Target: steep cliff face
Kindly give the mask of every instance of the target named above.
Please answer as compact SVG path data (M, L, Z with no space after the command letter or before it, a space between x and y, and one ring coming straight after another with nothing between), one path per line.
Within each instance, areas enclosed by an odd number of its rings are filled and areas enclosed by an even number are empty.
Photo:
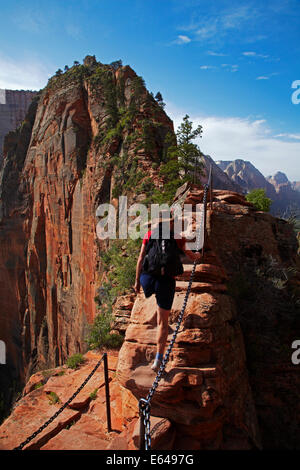
M300 447L299 435L296 430L299 425L299 416L300 412L298 396L300 388L299 365L292 363L292 343L297 339L300 328L299 300L300 296L300 260L297 254L297 242L292 225L281 219L277 219L266 213L254 211L249 207L229 204L225 206L213 203L215 209L209 219L208 228L210 245L219 258L229 277L227 284L228 294L236 301L237 319L240 323L245 345L246 361L250 386L252 390L263 448L275 448L296 449Z
M1 338L7 345L8 375L22 381L36 367L52 366L61 363L71 354L84 349L86 327L95 317L95 290L98 285L99 252L103 246L96 237L96 208L100 203L109 202L127 182L126 192L139 194L138 186L145 177L154 176L153 162L159 162L164 148L164 138L167 132L173 132L173 123L147 91L142 81L130 67L110 67L92 60L84 65L74 67L61 76L53 77L39 98L39 102L22 128L15 133L11 133L6 140L0 190L1 282L0 314Z
M170 419L175 429L174 448L219 449L264 447L269 448L297 448L299 440L295 434L298 410L296 397L300 387L299 372L291 362L291 345L299 328L299 276L296 240L291 226L264 213L255 211L240 194L223 191L214 191L212 210L208 210L207 225L207 247L203 264L198 267L183 321L163 378L152 400L152 411L154 415ZM149 362L155 354L155 299L145 300L141 294L135 302L125 340L120 352L117 372L121 384L131 390L137 398L146 396L156 376L149 369ZM186 265L185 273L177 283L177 292L174 302L170 321L169 340L173 333L186 289L190 267ZM178 202L191 204L202 203L202 193L197 190L187 191L178 195ZM270 262L276 271L270 272ZM282 285L279 278L285 279ZM284 277L289 272L291 276Z
M153 449L271 449L298 449L300 445L298 432L300 375L299 366L291 363L291 345L300 329L299 320L299 258L296 253L297 243L292 227L286 222L254 209L241 194L214 189L212 202L207 215L207 242L203 263L198 265L184 317L165 372L151 401L151 429ZM120 434L106 432L103 373L100 369L78 396L56 420L30 443L28 449L137 449L139 444L138 397L146 397L156 375L150 367L156 348L156 303L154 298L145 299L142 293L134 299L130 296L122 298L116 306L118 312L132 309L124 343L116 358L109 352L111 375L112 428ZM16 405L12 414L0 428L0 445L7 450L19 444L49 418L61 405L49 406L49 393L55 393L63 404L88 375L101 355L88 352L85 365L72 372L66 366L32 376L23 393L24 397ZM185 259L185 273L177 280L175 297L169 322L169 339L171 339L187 288L191 265ZM177 193L176 200L179 204L202 204L203 191L194 186L184 185ZM99 386L94 402L89 393Z
M260 436L253 399L249 383L242 332L237 317L236 306L227 291L228 274L223 265L216 247L212 247L209 229L208 246L203 263L197 267L189 299L180 330L164 375L156 392L153 397L151 408L153 415L169 419L172 423L175 432L174 449L220 449L260 447ZM156 348L156 307L155 298L146 299L140 293L134 305L123 345L120 352L117 372L120 383L131 391L138 398L146 396L155 378L155 374L149 367L149 361L154 359ZM208 211L208 229L212 223L212 218L218 216L218 212L227 209L226 197L231 198L231 203L241 213L250 206L240 194L223 191L214 191L215 200L213 212ZM187 288L192 265L186 263L184 274L177 280L176 293L169 325L169 341L173 334ZM202 202L203 191L187 189L184 193L177 193L177 202L195 205Z

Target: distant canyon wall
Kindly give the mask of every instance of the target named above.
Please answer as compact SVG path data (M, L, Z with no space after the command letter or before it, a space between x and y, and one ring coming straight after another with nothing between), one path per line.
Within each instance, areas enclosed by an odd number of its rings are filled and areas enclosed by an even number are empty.
M241 192L246 193L254 189L261 188L265 190L267 196L273 201L270 212L276 216L287 217L296 213L300 218L300 205L299 182L290 182L284 173L278 171L272 176L265 177L251 162L240 159L237 159L233 161L216 161L217 166L228 176L230 180L241 188Z
M33 91L16 90L12 90L0 89L0 167L1 165L3 151L4 137L8 132L13 131L20 125L25 118L27 112L30 104L33 98L37 92Z

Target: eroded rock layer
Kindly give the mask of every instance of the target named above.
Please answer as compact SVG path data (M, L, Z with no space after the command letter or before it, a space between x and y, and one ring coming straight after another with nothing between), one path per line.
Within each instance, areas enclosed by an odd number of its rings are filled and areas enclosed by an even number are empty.
M296 432L299 414L298 396L300 387L298 366L291 363L291 343L299 327L299 308L296 300L299 296L299 270L295 237L291 226L286 222L256 210L238 193L217 190L212 193L212 204L208 207L206 243L203 263L198 265L184 317L165 372L151 401L151 425L152 449L176 450L215 449L299 448L299 439ZM128 324L124 343L119 353L108 351L113 432L107 433L103 368L99 369L80 393L59 417L26 447L33 449L88 449L131 450L139 448L139 432L138 399L147 395L156 375L150 368L156 349L156 305L154 297L146 299L142 293L134 299L132 295L120 297L115 306L118 329ZM85 355L85 363L74 371L65 366L37 373L31 377L11 415L0 427L0 447L12 450L49 418L77 389L91 371L102 354L91 351ZM169 341L172 337L187 288L191 266L186 258L184 274L176 281L176 292L169 323ZM196 187L185 185L177 193L176 200L181 204L188 202L195 206L202 203L203 191Z
M100 271L99 251L107 245L96 238L96 210L99 204L114 201L115 194L126 183L127 193L141 193L136 187L148 176L158 185L153 163L158 166L163 152L165 135L169 132L173 133L173 123L146 89L143 82L129 66L115 68L92 61L74 67L61 76L53 77L32 107L22 127L6 139L3 167L0 176L0 324L1 338L7 345L7 369L0 378L3 382L2 390L8 390L7 382L24 383L25 377L37 368L62 364L70 354L85 350L86 326L93 322L96 313L94 300L99 282L98 276ZM117 178L120 173L124 181Z
M258 290L267 282L265 273L271 261L283 271L292 267L294 273L289 281L289 286L299 285L296 238L290 225L265 213L259 212L238 193L218 190L213 192L212 204L208 205L206 246L203 263L198 266L183 320L164 375L152 399L151 414L170 420L176 429L175 449L240 449L279 446L279 435L284 433L290 437L280 439L288 447L294 447L296 440L293 433L297 420L292 416L295 394L300 387L296 368L291 367L291 341L295 333L294 326L299 320L296 310L290 311L282 325L284 330L280 334L272 332L276 322L280 323L282 313L277 309L278 297L286 306L288 292L275 287L276 301L273 292L269 292L262 308L257 308L255 288L250 294L253 271L259 278ZM121 384L133 392L137 398L146 397L155 377L149 366L154 357L156 348L156 306L154 297L146 300L141 293L134 304L124 343L120 351L117 374ZM185 272L178 280L169 325L169 341L173 334L187 287L191 265L185 265ZM188 203L194 206L202 203L203 191L186 185L178 191L176 201L181 204ZM288 373L289 379L276 406L274 400L269 401L272 385L263 380L264 373L274 384L274 398ZM266 410L274 407L284 418L283 425ZM263 353L258 362L254 354L256 345ZM280 361L282 373L279 366L270 368L271 360ZM246 308L240 301L248 294L250 298ZM271 356L279 348L285 349L286 354ZM246 274L248 285L243 285L241 280ZM277 426L270 435L271 422ZM272 350L267 349L274 338ZM251 300L256 309L250 310Z

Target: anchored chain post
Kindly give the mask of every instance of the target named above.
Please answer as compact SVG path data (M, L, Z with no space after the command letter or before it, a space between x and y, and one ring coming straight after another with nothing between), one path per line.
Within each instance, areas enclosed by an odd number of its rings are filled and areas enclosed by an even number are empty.
M104 364L105 387L106 398L106 402L107 422L107 428L108 432L111 432L111 422L110 403L109 383L108 368L108 364L107 355L106 351L103 356Z
M151 406L151 400L165 371L165 368L167 363L178 333L183 317L191 290L191 288L195 273L197 261L194 260L189 282L183 303L173 335L152 386L149 391L146 399L142 398L139 401L140 427L140 450L151 450L150 416ZM203 232L204 236L203 238L202 257L203 259L204 253L205 233L206 223L207 193L210 188L210 203L212 200L211 184L212 172L212 167L210 167L208 182L204 185L203 202L203 213L202 218L196 239L196 251L200 252L201 229L203 226Z

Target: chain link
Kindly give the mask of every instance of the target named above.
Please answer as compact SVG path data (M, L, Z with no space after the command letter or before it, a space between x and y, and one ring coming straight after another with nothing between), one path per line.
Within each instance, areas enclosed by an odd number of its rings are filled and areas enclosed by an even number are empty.
M178 333L183 317L186 307L195 273L197 261L194 260L189 282L181 310L173 336L170 342L155 379L152 386L149 391L146 399L140 399L139 403L140 413L140 419L143 419L145 432L144 436L145 440L145 450L151 450L150 416L151 400L154 394L165 371L165 368L167 363ZM208 183L204 185L203 202L203 214L200 226L197 234L196 243L196 252L200 250L201 227L205 228L207 201L207 194L210 186L211 174L210 172Z
M77 390L76 391L54 415L50 417L48 421L47 421L37 430L18 446L12 450L22 450L24 446L28 444L32 440L48 426L62 411L68 406L84 387L96 371L102 362L104 358L104 354L101 359L98 362L92 371Z

